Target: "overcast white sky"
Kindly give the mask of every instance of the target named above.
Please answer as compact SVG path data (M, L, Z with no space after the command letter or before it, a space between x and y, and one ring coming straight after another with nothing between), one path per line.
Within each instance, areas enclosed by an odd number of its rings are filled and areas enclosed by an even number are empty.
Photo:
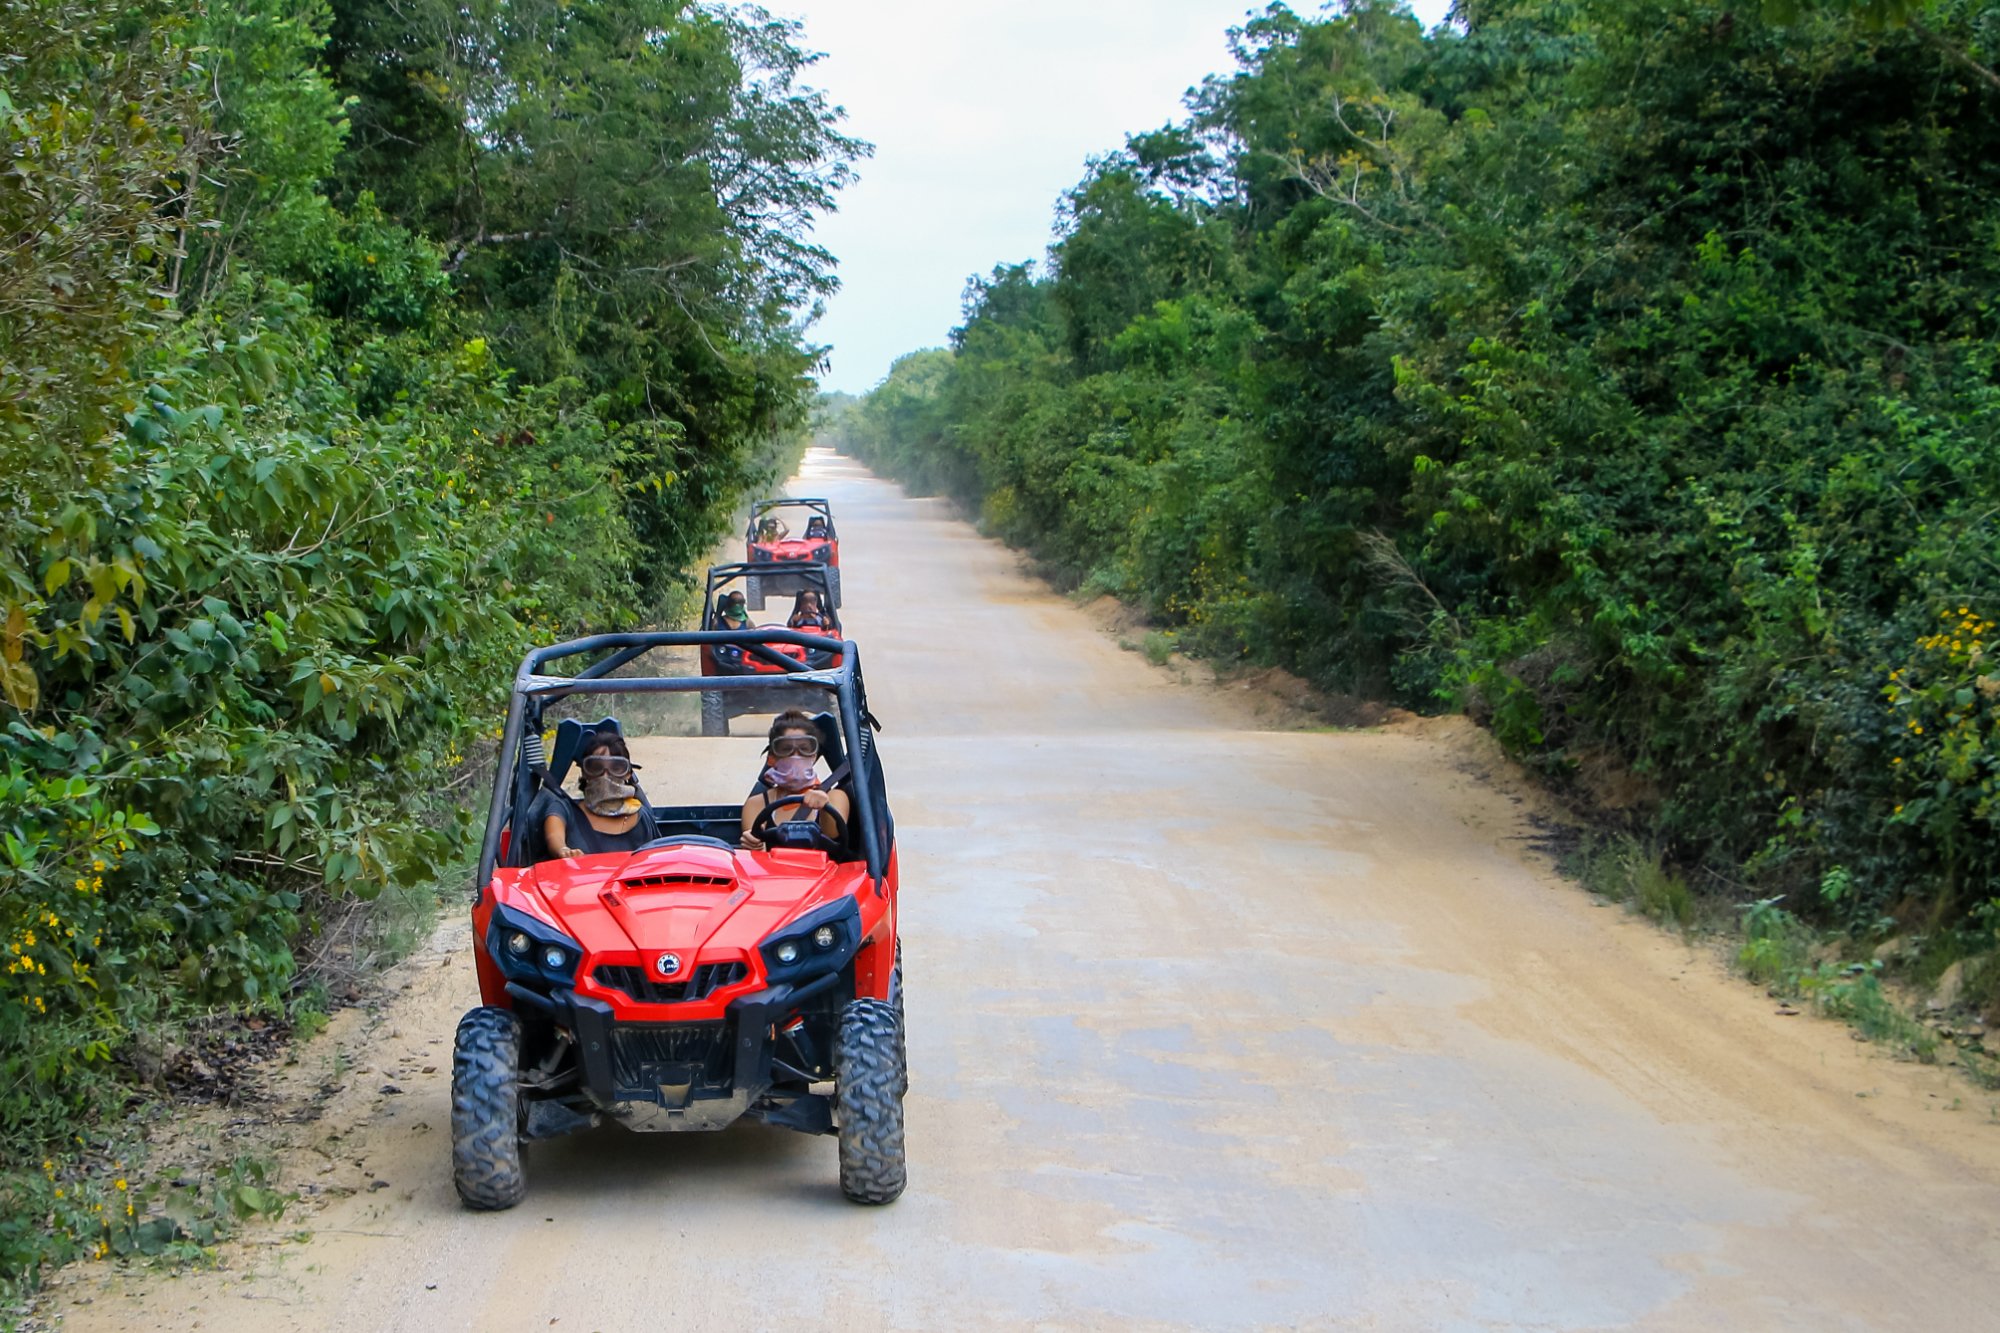
M874 143L877 152L817 235L838 258L843 287L811 336L834 347L825 387L860 392L879 381L897 355L942 343L960 319L960 299L967 278L1000 263L1041 257L1050 238L1055 198L1081 177L1087 156L1121 147L1125 133L1153 129L1181 116L1183 94L1208 74L1230 68L1225 33L1251 10L1246 0L766 0L771 10L805 19L807 47L828 54L809 77L849 111L848 131ZM1450 0L1415 0L1414 9L1428 24L1440 20ZM1314 0L1296 0L1295 10L1314 13Z

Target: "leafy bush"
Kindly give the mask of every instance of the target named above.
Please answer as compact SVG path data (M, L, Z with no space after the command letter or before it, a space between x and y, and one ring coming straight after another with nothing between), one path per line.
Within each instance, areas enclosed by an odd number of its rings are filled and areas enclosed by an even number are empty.
M428 884L461 862L472 827L460 795L488 755L512 670L530 642L672 617L695 561L745 492L791 460L812 361L798 320L831 285L830 259L804 236L865 147L837 133L838 113L802 83L796 24L642 0L604 0L513 17L536 31L525 43L498 22L434 58L472 58L512 76L485 102L442 104L468 81L393 81L387 95L430 100L405 128L489 185L504 227L437 211L466 182L422 176L424 151L387 158L353 150L350 117L383 111L375 61L348 61L386 16L354 0L327 5L228 0L179 16L160 6L16 0L0 4L0 225L14 241L0 291L0 842L0 1236L0 1279L104 1246L201 1244L192 1204L133 1210L131 1227L76 1225L77 1190L96 1202L103 1120L132 1086L121 1058L137 1030L212 1008L276 1009L300 988L299 946L352 903ZM264 1211L262 1179L234 1182L224 1210ZM574 170L586 163L602 214L569 208ZM687 150L687 170L656 173L663 138ZM607 114L575 117L571 96Z

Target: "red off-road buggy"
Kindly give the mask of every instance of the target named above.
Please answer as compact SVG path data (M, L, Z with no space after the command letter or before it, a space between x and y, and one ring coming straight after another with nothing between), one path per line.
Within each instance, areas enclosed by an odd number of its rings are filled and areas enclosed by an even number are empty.
M829 572L825 565L810 563L796 567L798 586L789 612L798 615L810 594L817 594L819 625L790 626L802 633L824 636L824 643L807 649L777 642L767 645L807 670L825 671L842 664L838 611L832 606ZM781 690L755 695L711 689L701 694L702 735L714 737L728 736L730 719L749 713L766 713L796 707L812 711L824 702L811 686L788 692ZM732 599L749 611L749 585L756 580L758 565L730 564L710 567L706 580L701 629L715 631L731 629L726 611ZM706 676L783 675L797 667L782 668L763 656L726 644L708 644L700 650L701 673Z
M829 606L838 607L841 603L840 549L828 500L816 498L770 498L753 503L746 533L746 563L762 566L787 566L815 562L827 566L831 595ZM802 587L792 569L762 569L746 588L751 610L761 610L767 596L795 593Z
M894 829L854 643L841 642L839 666L812 671L785 650L818 651L821 637L768 628L746 632L627 633L589 637L535 650L522 663L510 700L471 916L482 1001L458 1025L452 1080L453 1181L471 1208L507 1209L524 1197L523 1144L608 1121L644 1131L718 1130L745 1116L809 1133L838 1135L840 1188L854 1202L888 1204L905 1188L903 1097L906 1090ZM644 806L655 836L636 850L550 860L530 805L555 799L605 696L616 696L634 760L656 792L707 793L708 802ZM752 830L768 850L740 849L740 797L765 764L760 739L700 736L698 694L713 689L772 697L811 692L825 785L845 789L852 812L832 835L800 814L799 797L778 798ZM726 647L768 660L778 672L717 679L697 674L698 655Z

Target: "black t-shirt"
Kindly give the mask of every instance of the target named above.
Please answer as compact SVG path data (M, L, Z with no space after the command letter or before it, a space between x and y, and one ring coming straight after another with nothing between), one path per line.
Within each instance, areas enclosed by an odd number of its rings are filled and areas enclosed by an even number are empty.
M635 850L658 837L657 827L650 806L643 806L633 827L622 833L606 833L595 828L577 802L566 794L544 789L530 805L529 820L537 860L554 859L552 851L543 835L545 819L552 814L560 816L564 822L567 845L586 855Z

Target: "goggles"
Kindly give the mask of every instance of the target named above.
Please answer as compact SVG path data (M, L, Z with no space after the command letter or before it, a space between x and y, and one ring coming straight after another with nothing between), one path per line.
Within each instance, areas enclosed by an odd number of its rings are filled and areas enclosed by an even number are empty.
M593 777L608 776L621 779L629 777L639 766L627 758L614 755L592 755L580 760L580 768L585 776Z
M820 752L820 738L812 736L786 735L771 741L767 751L775 758L799 757L816 758Z

